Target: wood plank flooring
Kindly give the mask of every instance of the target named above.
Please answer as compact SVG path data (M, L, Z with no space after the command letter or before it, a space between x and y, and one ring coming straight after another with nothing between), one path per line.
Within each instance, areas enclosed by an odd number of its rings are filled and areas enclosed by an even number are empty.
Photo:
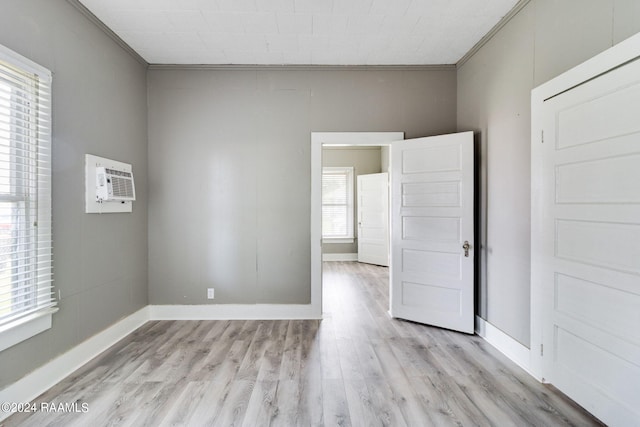
M540 384L478 337L388 318L388 269L354 262L329 262L324 264L324 320L258 321L154 321L146 324L39 397L35 402L88 403L88 413L51 413L17 414L4 421L6 426L266 426L579 426L600 425L597 420L556 390Z

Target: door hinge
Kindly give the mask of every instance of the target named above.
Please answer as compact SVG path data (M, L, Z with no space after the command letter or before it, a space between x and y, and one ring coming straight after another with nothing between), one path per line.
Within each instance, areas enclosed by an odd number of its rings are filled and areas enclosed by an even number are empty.
M541 143L544 143L544 130L542 130L541 133Z
M540 356L543 356L544 352L543 345L542 343L540 346Z

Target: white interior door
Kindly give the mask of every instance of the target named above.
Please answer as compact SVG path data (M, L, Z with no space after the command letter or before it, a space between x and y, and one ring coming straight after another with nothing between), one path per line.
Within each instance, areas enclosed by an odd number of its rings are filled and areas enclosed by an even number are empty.
M391 223L392 236L391 267L391 316L468 333L474 332L474 185L473 132L461 133L393 142L391 146L391 176L392 186Z
M389 191L388 172L375 174L359 175L357 179L357 208L358 230L358 262L374 264L385 266L389 266L389 223L388 219L389 205Z
M640 425L640 58L633 62L610 71L549 99L542 104L540 137L533 141L532 286L542 291L540 302L543 306L542 335L543 350L542 371L545 380L553 384L609 425ZM638 42L636 55L640 54Z

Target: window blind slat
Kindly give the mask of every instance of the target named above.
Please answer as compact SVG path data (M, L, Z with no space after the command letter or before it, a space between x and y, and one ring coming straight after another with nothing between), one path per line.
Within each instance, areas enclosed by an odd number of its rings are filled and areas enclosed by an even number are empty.
M25 283L20 284L20 286L15 288L10 291L6 291L0 294L0 305L2 305L2 301L5 300L7 295L16 295L27 290L31 289L35 289L34 293L35 292L39 292L44 291L48 289L53 289L52 281L51 280L48 287L46 284L36 287L36 285L32 283L25 284Z
M22 86L35 83L33 82L35 73L24 71L17 67L12 65L6 61L0 61L0 79L3 79L18 86ZM37 80L38 85L44 88L50 88L50 76L37 76L40 77L47 77L45 78L41 78Z
M22 318L38 312L44 310L55 307L56 303L52 294L49 298L44 300L37 304L32 308L21 311L17 311L9 315L0 318L0 326L2 326L21 319Z
M36 129L39 127L43 128L50 122L51 116L50 112L45 110L34 111L33 106L43 99L39 97L27 100L22 100L23 103L19 104L12 103L11 106L6 105L7 100L0 98L0 108L9 113L5 115L11 117L16 121L16 123L8 121L5 116L3 123L8 124L11 126L19 125L28 129ZM35 122L36 118L41 122ZM15 96L11 98L16 98Z
M37 298L43 295L44 289L39 289L34 285L30 285L29 287L25 287L18 291L7 293L0 295L0 307L10 307L16 305L22 304L24 301L15 303L10 302L18 298L22 299L31 298ZM52 288L49 288L49 291L45 294L52 294Z
M15 265L19 265L18 263L24 262L25 261L31 259L31 257L29 256L25 256L21 258L12 258L11 260ZM42 261L38 263L31 263L30 266L32 267L32 271L37 271L37 266L42 264L43 265L47 265L47 261ZM20 276L22 273L18 274L14 274L8 275L5 277L9 277ZM15 268L17 268L13 266L9 266L8 269ZM30 251L28 252L32 252L34 251Z
M51 100L49 91L42 87L28 89L33 89L32 92L18 86L12 86L10 81L0 79L0 109L7 110L11 112L15 115L14 119L21 119L24 123L26 118L30 117L34 118L39 117L43 123L33 122L29 124L32 126L40 126L49 121L51 114L50 107L49 107ZM14 124L5 118L4 123Z
M15 152L25 153L18 158L28 158L34 160L38 159L32 159L31 154L35 154L36 152L31 145L27 148L18 147L18 145L23 144L28 145L24 143L24 141L19 139L13 138L3 137L3 131L4 130L0 129L0 153L7 154L12 154L12 149L14 153ZM49 148L45 147L41 147L37 152L39 154L49 156L51 155ZM6 163L10 160L3 159L2 161ZM30 155L26 155L28 152ZM43 161L41 158L39 161Z
M6 108L0 102L0 109L2 109L5 114L0 122L1 126L0 129L4 131L11 130L29 132L41 132L46 130L50 124L50 114L42 112L38 115L30 114L15 108ZM36 124L35 120L39 120ZM13 119L10 122L9 118Z
M32 313L31 308L38 305L41 307L44 306L48 306L50 307L54 305L50 302L54 296L53 292L46 295L39 297L35 297L21 304L16 304L11 306L12 311L16 314L14 316L18 319L28 313Z
M53 286L46 287L35 287L37 286L32 284L30 285L26 285L19 288L14 288L12 293L6 292L0 294L0 307L4 305L10 305L9 302L18 299L23 299L28 296L33 297L37 296L38 294L51 293L53 292Z
M44 116L49 114L49 107L45 107L38 104L41 104L50 102L50 94L45 90L36 90L36 92L30 92L24 88L13 86L7 81L2 81L0 78L0 106L5 106L8 108L12 108L20 112L27 112L31 114L40 114Z
M30 285L22 285L10 291L7 291L1 294L0 295L0 299L4 299L6 295L10 295L15 291L21 292L26 289L33 289L35 288L33 284L28 284ZM45 286L37 288L37 291L47 291L47 289L53 289L52 281L50 281L49 286Z

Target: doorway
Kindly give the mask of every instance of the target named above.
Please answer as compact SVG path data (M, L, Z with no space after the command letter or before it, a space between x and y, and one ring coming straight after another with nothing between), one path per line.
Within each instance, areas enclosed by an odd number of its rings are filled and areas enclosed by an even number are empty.
M443 135L401 140L402 133L312 133L312 204L311 208L312 300L320 316L322 312L322 251L321 208L322 148L324 144L343 145L390 145L391 149L391 237L390 302L389 313L393 317L468 333L474 333L474 225L473 132L463 132Z
M322 313L322 240L321 223L322 213L321 209L322 203L322 189L321 185L322 171L322 146L389 146L391 142L404 139L404 132L312 132L311 148L311 226L311 301L314 313L321 317Z

